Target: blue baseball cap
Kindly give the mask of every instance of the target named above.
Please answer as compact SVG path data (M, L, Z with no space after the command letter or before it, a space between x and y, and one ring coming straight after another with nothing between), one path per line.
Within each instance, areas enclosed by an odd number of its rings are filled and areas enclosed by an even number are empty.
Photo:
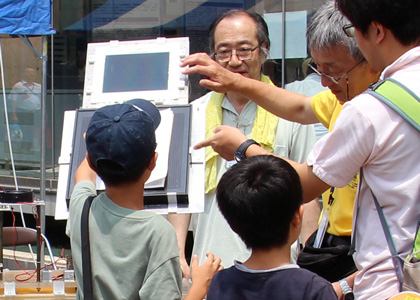
M155 151L156 145L155 130L159 126L161 119L160 113L156 106L149 101L141 99L134 99L121 104L110 105L98 109L93 115L88 126L85 139L87 152L92 163L98 172L111 175L129 175L147 165Z

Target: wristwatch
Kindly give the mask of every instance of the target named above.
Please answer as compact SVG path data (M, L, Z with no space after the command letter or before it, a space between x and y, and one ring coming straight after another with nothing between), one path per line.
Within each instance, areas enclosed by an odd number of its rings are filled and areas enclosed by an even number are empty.
M339 279L339 283L344 296L344 300L354 300L354 295L352 289L348 284L345 278L344 278L340 280Z
M234 154L234 156L235 160L239 162L239 161L244 159L246 158L245 153L249 146L253 144L259 145L259 143L252 139L248 139L240 145Z

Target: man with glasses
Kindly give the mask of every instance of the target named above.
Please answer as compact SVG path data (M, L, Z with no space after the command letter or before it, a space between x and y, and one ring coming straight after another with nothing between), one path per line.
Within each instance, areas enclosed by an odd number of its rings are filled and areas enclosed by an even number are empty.
M213 134L213 130L219 125L225 124L238 128L243 134L250 137L270 152L299 161L305 161L316 140L313 126L304 126L281 119L269 113L245 97L236 92L219 93L211 92L192 102L192 140L193 144ZM210 48L215 64L242 77L265 82L266 84L273 85L269 78L261 73L262 65L267 57L270 46L267 25L260 15L240 10L233 10L225 13L217 18L210 27L209 38ZM207 252L212 252L221 257L223 266L228 267L234 264L234 259L244 261L249 257L250 252L240 238L231 229L219 211L215 198L215 189L218 181L225 171L236 161L232 159L226 161L210 148L206 150L206 191L204 212L194 217L193 222L194 245L193 253L204 258ZM186 237L190 215L168 215L168 220L173 224L177 232L180 251L181 264L184 276L188 276L189 270L184 253ZM237 159L241 158L242 153L238 153Z
M371 66L367 63L354 40L346 36L341 28L350 22L336 9L334 1L328 1L315 14L308 25L307 32L308 45L313 59L312 69L321 76L321 83L329 89L311 97L295 93L237 76L220 68L216 68L215 64L202 54L195 54L186 59L184 63L194 65L187 72L197 71L210 76L211 82L205 79L200 82L204 85L217 91L233 90L247 96L260 105L279 116L288 120L305 124L310 124L320 122L331 132L344 104L367 89L371 83L377 81L379 73L372 70ZM351 240L354 199L356 195L358 180L356 171L344 187L331 189L323 194L324 215L328 215L328 221L325 226L321 226L318 232L325 232L324 241L320 247L330 247L344 242L349 248ZM343 294L342 289L347 290L343 285L347 284L352 287L356 269L350 257L343 258L345 267L337 264L337 270L328 267L317 273L334 281L333 285L339 297ZM211 145L217 147L221 141L213 140ZM231 150L235 151L238 145L234 145ZM230 142L236 140L229 136ZM335 277L330 277L332 273L336 273ZM336 167L341 167L339 162Z
M339 83L344 77L345 79L346 85L346 89L347 101L349 101L349 83L348 74L354 69L366 60L363 58L356 64L347 71L345 72L341 75L337 77L335 77L326 73L322 72L320 72L317 68L316 64L312 61L309 65L309 67L320 76L326 78L336 85L339 85Z
M333 131L318 141L305 164L300 164L290 161L300 176L306 201L333 186L344 186L359 170L363 168L355 209L353 240L355 247L353 257L359 270L354 281L354 293L356 299L388 299L400 291L400 284L391 254L389 250L374 201L374 194L382 208L399 257L404 259L412 249L420 215L420 173L419 132L398 113L369 93L363 93L345 104L335 124ZM354 36L365 57L374 70L381 72L380 79L388 78L401 82L416 98L420 96L419 74L420 66L420 2L416 0L395 1L391 0L337 0L339 10L350 19L351 25L344 27L346 33ZM230 79L226 72L217 74L213 73L215 69L198 65L196 70L211 77L211 81L201 81L203 85L212 87L218 90L237 89L248 95L254 100L253 93L256 85L240 81L236 75ZM222 157L229 158L246 137L241 136L233 127L221 126L216 129L217 135L197 146L211 145ZM255 145L251 145L246 152L247 157L268 152ZM274 102L265 99L271 111L279 110ZM357 68L349 74L349 89L351 98L351 75ZM320 71L332 75L322 67ZM195 71L193 67L186 73ZM192 61L187 57L186 64Z

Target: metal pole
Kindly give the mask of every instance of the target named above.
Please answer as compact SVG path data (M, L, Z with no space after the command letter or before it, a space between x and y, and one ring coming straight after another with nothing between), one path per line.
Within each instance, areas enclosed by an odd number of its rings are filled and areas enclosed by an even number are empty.
M286 67L285 69L286 63L286 49L285 51L286 45L285 43L286 37L285 38L286 32L286 5L285 0L282 0L282 66L281 71L282 69L281 83L281 87L283 87L284 89L285 83L285 79Z
M54 99L54 35L50 35L50 46L51 52L50 50L51 64L50 72L51 78L50 82L51 90L51 137L52 145L51 156L51 160L53 179L56 179L57 173L56 175L55 166L55 148L54 144L55 138L55 128ZM54 1L51 1L51 14L52 26L54 29Z
M42 37L42 45L43 69L42 84L41 107L41 163L40 186L40 200L45 202L46 178L46 160L45 162L46 154L46 99L47 77L47 53L46 55L47 47L47 38L44 34ZM45 231L44 224L45 219L44 208L42 211L43 214L41 219L41 223L42 233Z
M46 188L46 160L45 162L46 154L46 100L47 78L47 38L44 34L42 37L42 69L43 71L41 91L41 154L40 163L41 167L40 182L40 200L45 202ZM43 263L44 259L43 255L44 251L43 246L41 250L41 246L41 233L45 234L45 206L37 205L37 211L39 220L38 237L37 269L37 280L40 281L40 274L41 264Z
M4 280L3 271L3 220L4 214L3 216L3 211L0 211L0 280Z
M36 227L37 233L37 253L36 266L37 278L37 282L40 282L41 280L41 267L43 259L41 260L42 255L43 257L43 252L41 249L41 224L42 224L40 219L39 219L37 221ZM41 205L37 205L36 208L38 216L38 219L39 218L41 213L42 209L41 210Z

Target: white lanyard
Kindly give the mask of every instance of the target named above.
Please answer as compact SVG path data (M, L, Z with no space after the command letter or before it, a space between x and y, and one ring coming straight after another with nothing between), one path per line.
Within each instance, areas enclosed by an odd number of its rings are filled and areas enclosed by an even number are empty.
M324 238L329 222L329 212L330 208L334 201L333 194L334 190L333 186L330 190L330 194L328 202L328 206L322 211L322 216L321 220L315 239L313 247L316 248L321 248L322 242Z

